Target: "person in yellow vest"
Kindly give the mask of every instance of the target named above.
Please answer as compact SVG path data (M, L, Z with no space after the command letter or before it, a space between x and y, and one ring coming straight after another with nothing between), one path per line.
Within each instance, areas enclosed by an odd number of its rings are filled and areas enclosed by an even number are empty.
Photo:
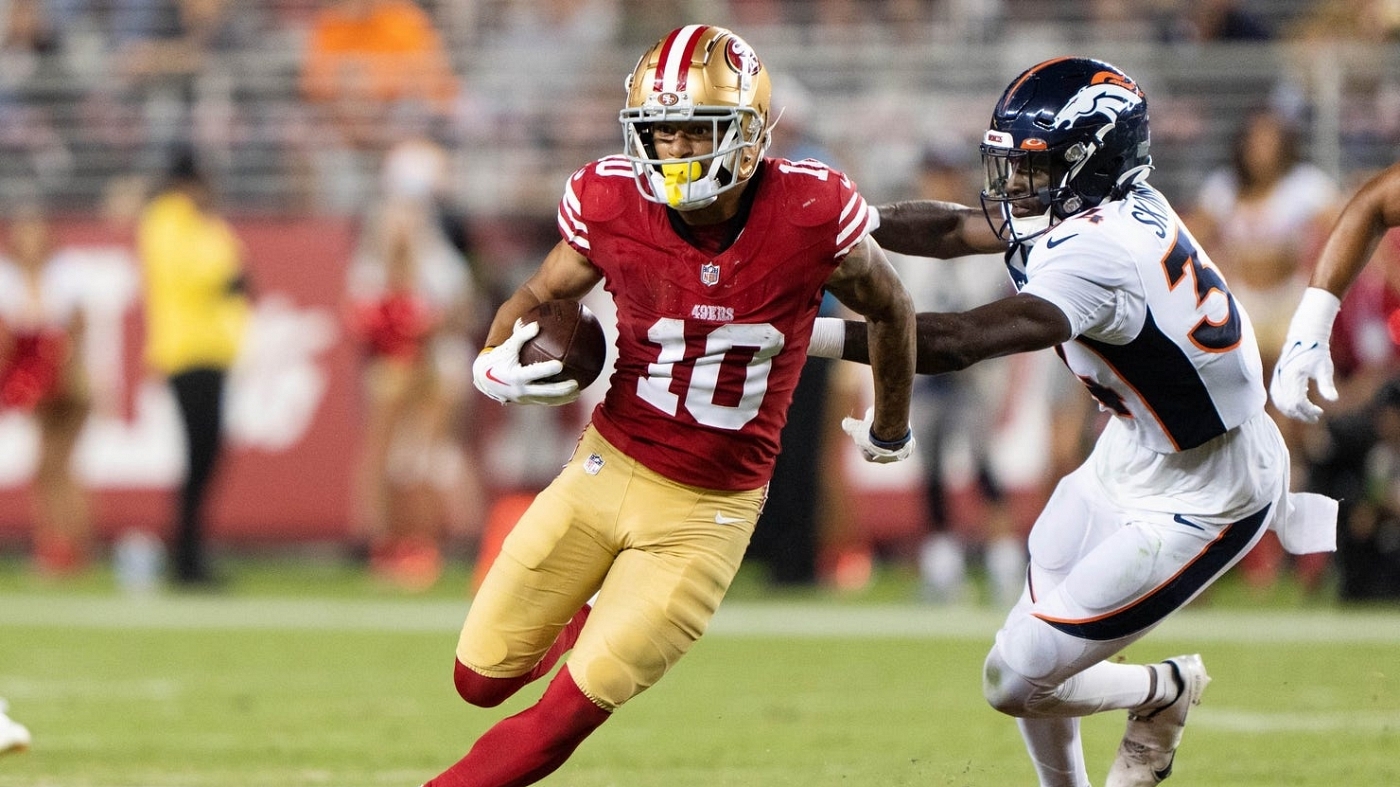
M222 416L226 376L240 350L249 312L243 246L228 223L214 210L211 186L191 153L179 154L164 187L149 201L140 217L137 242L145 279L146 346L144 355L149 369L167 378L177 401L186 436L187 470L180 493L171 551L172 581L181 587L207 587L217 583L205 553L203 507L221 450Z

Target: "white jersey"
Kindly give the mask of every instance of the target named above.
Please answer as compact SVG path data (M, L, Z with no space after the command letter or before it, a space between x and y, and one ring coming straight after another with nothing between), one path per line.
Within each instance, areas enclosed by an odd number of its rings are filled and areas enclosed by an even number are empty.
M1144 184L1135 188L1125 199L1108 202L1067 219L1032 245L1012 252L1007 261L1018 290L1050 301L1066 314L1074 339L1056 349L1070 369L1142 447L1161 453L1173 453L1200 446L1262 413L1266 399L1261 360L1250 319L1229 291L1225 281L1158 190Z

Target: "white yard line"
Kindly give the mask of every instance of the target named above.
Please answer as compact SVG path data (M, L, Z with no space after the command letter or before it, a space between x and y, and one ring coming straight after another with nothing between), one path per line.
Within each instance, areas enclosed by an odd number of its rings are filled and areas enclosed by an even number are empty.
M310 630L456 632L468 607L466 602L445 601L190 597L158 596L146 598L94 597L0 594L0 638L6 637L5 626L24 626L90 629L133 628L158 629L261 630L280 629ZM713 636L890 637L988 640L1001 622L1001 613L973 607L940 607L910 604L843 606L806 602L800 603L735 601L724 605L711 626ZM1301 642L1400 643L1400 612L1330 610L1260 611L1203 609L1184 611L1164 624L1153 636L1207 642Z

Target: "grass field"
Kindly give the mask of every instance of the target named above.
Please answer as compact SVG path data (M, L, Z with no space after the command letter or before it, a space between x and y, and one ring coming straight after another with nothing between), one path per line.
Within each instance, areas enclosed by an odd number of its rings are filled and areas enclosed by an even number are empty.
M245 787L309 785L414 787L452 762L498 717L533 702L539 691L528 689L501 710L474 710L457 699L450 681L453 648L465 605L465 576L453 577L422 598L397 595L339 567L297 562L241 568L228 592L215 596L121 597L101 575L73 589L36 585L0 562L0 693L36 735L32 751L0 758L0 785L7 787ZM543 784L576 787L814 787L1032 785L1036 783L1012 721L987 708L979 693L979 666L1000 615L978 607L939 608L907 602L909 585L896 577L855 598L806 593L774 598L741 581L706 637L665 681L627 706ZM1400 785L1400 610L1341 611L1326 604L1276 603L1258 610L1227 587L1200 608L1185 611L1126 655L1144 661L1199 649L1215 679L1189 727L1172 786ZM1086 752L1099 785L1122 729L1121 713L1085 721Z

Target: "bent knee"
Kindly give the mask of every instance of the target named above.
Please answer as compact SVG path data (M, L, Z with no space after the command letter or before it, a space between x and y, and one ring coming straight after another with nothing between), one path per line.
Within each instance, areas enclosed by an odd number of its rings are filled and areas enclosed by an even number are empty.
M513 694L520 686L521 680L517 678L494 678L483 675L469 668L460 661L456 661L454 669L454 683L459 696L469 704L485 708L498 706Z
M1018 718L1037 716L1037 708L1051 698L1050 692L1045 688L1036 684L1010 667L995 648L984 663L983 682L983 695L990 706L1001 713Z
M1017 676L1003 676L994 682L988 676L984 676L983 693L986 700L991 707L1001 713L1015 717L1026 717L1032 698L1031 687Z

